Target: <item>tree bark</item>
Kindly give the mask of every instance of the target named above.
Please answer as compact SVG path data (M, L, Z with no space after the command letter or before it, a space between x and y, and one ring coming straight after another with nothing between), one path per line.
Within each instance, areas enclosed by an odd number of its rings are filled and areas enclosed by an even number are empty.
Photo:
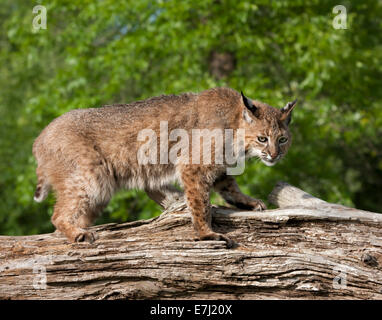
M285 183L278 183L269 197L269 201L280 209L258 212L239 211L220 207L213 207L213 230L224 233L239 243L235 249L227 249L223 241L195 241L190 217L183 202L176 202L160 216L152 219L120 224L108 224L93 227L100 237L94 244L70 244L63 236L56 233L19 237L0 236L0 299L260 299L382 299L382 215L328 203Z

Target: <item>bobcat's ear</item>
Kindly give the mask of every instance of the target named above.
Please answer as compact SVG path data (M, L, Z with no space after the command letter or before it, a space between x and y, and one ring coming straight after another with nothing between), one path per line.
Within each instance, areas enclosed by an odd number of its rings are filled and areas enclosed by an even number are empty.
M292 111L295 106L297 102L297 100L296 98L293 102L289 102L282 108L281 109L282 115L280 119L281 121L285 122L286 125L289 125L290 121L291 121Z
M252 114L256 116L257 117L259 116L259 112L258 107L255 106L252 101L245 96L241 90L241 94L243 101L243 102L247 109L252 112Z

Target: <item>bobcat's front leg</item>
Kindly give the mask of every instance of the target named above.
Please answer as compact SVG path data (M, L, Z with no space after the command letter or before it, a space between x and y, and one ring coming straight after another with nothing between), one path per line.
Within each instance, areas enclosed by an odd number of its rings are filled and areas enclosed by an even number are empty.
M260 199L255 199L242 193L239 188L233 176L229 176L224 174L224 175L220 177L216 180L214 184L214 188L224 199L227 203L231 204L240 209L244 209L261 211L266 209L266 206L263 201L259 200Z
M192 215L192 220L194 228L198 235L200 240L222 240L226 241L228 247L232 247L235 242L224 235L213 231L211 225L211 208L209 199L210 197L210 192L213 182L208 180L207 175L203 174L203 167L191 166L187 166L182 169L181 176L187 205Z

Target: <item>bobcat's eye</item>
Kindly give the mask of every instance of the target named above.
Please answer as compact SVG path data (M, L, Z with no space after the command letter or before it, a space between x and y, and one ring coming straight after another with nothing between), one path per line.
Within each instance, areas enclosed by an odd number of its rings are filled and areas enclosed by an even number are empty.
M287 142L289 140L285 137L281 137L279 140L279 143L282 144Z
M258 137L258 141L262 143L264 143L269 139L267 137L259 136Z

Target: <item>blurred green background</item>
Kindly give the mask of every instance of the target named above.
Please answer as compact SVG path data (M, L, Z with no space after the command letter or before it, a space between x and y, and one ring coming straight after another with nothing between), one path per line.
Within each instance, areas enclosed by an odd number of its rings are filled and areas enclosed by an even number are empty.
M54 195L39 205L32 200L36 183L35 168L36 164L31 152L33 142L43 128L56 117L72 109L94 107L114 103L125 103L166 93L198 92L215 86L228 86L245 92L247 96L280 107L297 97L299 101L291 125L294 141L286 158L272 169L257 162L248 163L244 174L237 178L243 191L253 196L265 199L278 180L283 180L326 200L382 213L382 41L382 3L374 0L356 1L253 1L232 0L174 1L111 1L32 1L2 0L0 12L0 234L16 235L40 233L54 231L49 219L53 211ZM98 223L149 218L160 213L159 208L142 191L120 191L113 199ZM37 3L47 7L47 29L33 30L32 23L35 15L32 10ZM333 7L339 4L347 7L347 30L338 30L333 27ZM222 203L215 194L212 201Z

